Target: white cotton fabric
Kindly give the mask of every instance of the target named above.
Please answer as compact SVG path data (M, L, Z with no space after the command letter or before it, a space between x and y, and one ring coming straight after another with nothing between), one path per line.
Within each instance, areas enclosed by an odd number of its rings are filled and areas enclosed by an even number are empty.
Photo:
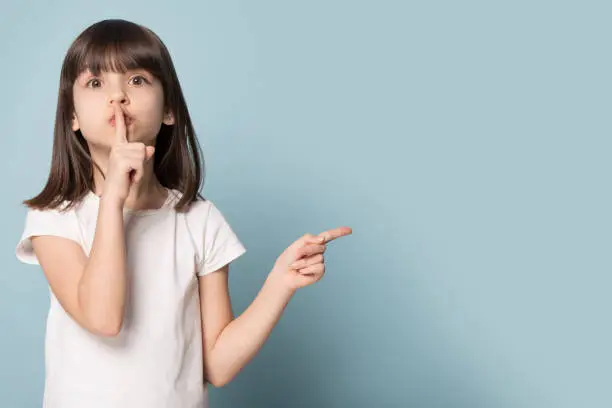
M203 377L202 338L199 302L198 277L215 271L242 255L246 250L218 208L209 200L198 199L185 214L173 209L182 194L175 190L168 190L168 198L160 209L138 211L124 210L127 257L128 292L123 326L118 336L107 338L95 335L81 327L65 312L51 290L45 345L45 359L46 375L43 408L208 408L208 387ZM38 264L29 239L34 236L49 235L72 240L82 247L86 255L91 251L100 200L92 191L75 207L69 210L28 210L22 236L16 248L16 257L24 263Z

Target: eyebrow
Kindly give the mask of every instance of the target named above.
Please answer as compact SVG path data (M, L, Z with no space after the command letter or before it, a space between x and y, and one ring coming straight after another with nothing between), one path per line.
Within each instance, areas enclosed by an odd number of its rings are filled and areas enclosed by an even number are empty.
M105 73L109 72L114 73L121 75L140 74L144 74L154 80L155 76L147 70L143 68L136 68L134 69L130 69L123 73L111 71L101 71L99 75L95 75L88 69L86 69L77 76L77 80L81 79L85 79L91 77L96 77L100 76Z

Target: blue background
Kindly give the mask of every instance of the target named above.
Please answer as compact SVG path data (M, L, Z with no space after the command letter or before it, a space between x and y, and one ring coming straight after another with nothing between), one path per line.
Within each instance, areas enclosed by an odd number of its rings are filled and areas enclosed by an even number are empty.
M232 266L230 286L236 314L243 311L257 293L279 253L299 236L346 224L354 229L353 235L329 244L326 278L296 294L262 351L229 386L211 390L211 407L495 407L612 407L609 387L612 375L611 271L610 114L611 103L610 2L598 1L298 1L256 1L4 2L0 16L2 157L3 181L0 290L0 407L40 407L44 378L43 349L48 290L40 269L18 263L13 252L22 231L25 212L19 201L38 193L46 179L51 156L52 130L61 61L72 39L88 25L105 18L124 18L151 27L171 51L203 147L208 172L203 193L220 207L249 251Z

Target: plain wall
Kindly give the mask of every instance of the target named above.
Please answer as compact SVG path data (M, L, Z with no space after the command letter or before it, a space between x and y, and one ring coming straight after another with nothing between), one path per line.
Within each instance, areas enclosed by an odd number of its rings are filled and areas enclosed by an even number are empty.
M278 255L299 236L343 225L352 226L354 234L331 244L326 254L327 274L322 281L297 293L260 354L228 387L211 390L211 407L449 407L592 408L612 406L608 388L612 372L611 288L610 97L610 3L601 1L428 1L217 1L3 2L0 14L0 62L3 174L0 295L0 407L40 407L44 377L44 329L49 297L41 269L19 263L13 253L23 227L25 208L19 203L40 191L47 177L51 155L53 123L61 62L70 43L83 28L103 18L124 18L148 26L160 36L171 51L204 152L207 171L204 195L216 202L249 251L232 266L230 284L235 313L241 313L254 298Z

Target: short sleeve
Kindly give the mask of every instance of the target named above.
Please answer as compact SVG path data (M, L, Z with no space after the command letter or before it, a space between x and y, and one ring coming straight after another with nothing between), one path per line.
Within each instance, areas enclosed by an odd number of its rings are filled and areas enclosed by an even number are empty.
M219 209L208 199L209 205L205 221L204 228L203 251L202 249L203 259L198 263L197 276L203 276L213 272L233 261L246 252L245 248Z
M73 210L67 210L62 212L58 210L45 210L29 209L26 215L24 230L15 250L16 257L22 262L29 264L39 264L31 244L31 238L35 236L55 236L65 238L80 243L80 235L77 218Z

